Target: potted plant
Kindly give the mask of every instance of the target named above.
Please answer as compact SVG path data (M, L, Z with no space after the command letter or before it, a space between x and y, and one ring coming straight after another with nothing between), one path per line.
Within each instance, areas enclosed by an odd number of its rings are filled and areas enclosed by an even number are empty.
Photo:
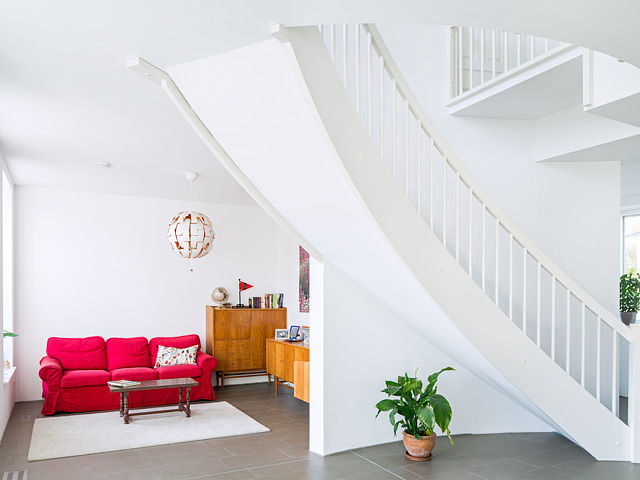
M428 377L426 386L417 377L410 377L406 374L397 378L397 382L386 380L386 388L381 391L389 396L376 404L377 411L376 418L382 412L389 412L389 419L394 429L395 436L399 427L403 428L403 442L406 449L405 456L411 460L422 461L429 460L436 441L436 436L434 429L436 425L448 436L452 446L453 442L450 435L449 426L452 415L452 410L447 398L437 393L436 383L440 374L445 371L455 370L451 367L446 367ZM395 419L398 414L400 419Z
M640 306L640 273L632 269L620 277L620 311L621 319L627 326L631 323L635 323L636 315Z

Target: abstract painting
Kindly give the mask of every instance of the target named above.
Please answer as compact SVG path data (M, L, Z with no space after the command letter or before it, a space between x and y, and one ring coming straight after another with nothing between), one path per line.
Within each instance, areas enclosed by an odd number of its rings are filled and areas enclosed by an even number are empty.
M299 246L299 311L303 313L309 313L309 253Z

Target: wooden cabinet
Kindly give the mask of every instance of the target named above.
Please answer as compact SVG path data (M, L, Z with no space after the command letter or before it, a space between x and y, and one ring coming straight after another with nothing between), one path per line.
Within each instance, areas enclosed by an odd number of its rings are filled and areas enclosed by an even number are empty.
M277 395L279 385L293 388L290 384L294 384L297 390L307 394L301 393L300 397L305 396L308 403L308 386L309 378L308 374L309 348L299 343L289 343L284 341L272 339L266 339L266 354L267 362L266 369L268 375L273 375L276 386L276 393ZM306 362L307 366L302 365L298 365Z
M286 308L278 309L226 309L206 306L206 352L217 359L216 380L220 379L223 388L225 377L264 375L266 371L266 340L274 337L275 329L282 328L287 328L287 313Z

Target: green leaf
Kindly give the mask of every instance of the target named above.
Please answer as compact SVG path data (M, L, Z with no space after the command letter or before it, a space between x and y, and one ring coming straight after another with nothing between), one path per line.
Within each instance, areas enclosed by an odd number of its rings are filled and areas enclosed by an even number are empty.
M397 410L396 409L392 409L389 414L389 418L391 425L395 426L396 422L395 419L395 415L397 412Z
M416 412L418 418L422 424L427 430L429 435L433 432L434 427L434 423L435 417L434 412L430 406L426 405L418 408Z
M429 397L429 402L432 408L435 415L435 421L444 434L447 431L452 417L452 409L449 403L446 398L439 394L435 394Z
M3 337L17 337L18 335L14 333L7 330L3 330Z
M435 383L437 380L439 375L444 372L447 371L451 371L455 370L454 368L450 367L446 367L437 372L432 374L428 377L428 381L430 385Z
M395 409L397 405L396 401L392 399L386 399L382 400L376 404L376 408L378 409L378 414L383 411L387 411Z
M401 390L402 386L396 382L388 381L386 382L387 388L382 391L390 396L396 395L399 390Z
M413 378L407 381L406 381L402 387L402 392L408 393L409 392L415 391L416 388L419 387L421 388L422 385L420 380Z

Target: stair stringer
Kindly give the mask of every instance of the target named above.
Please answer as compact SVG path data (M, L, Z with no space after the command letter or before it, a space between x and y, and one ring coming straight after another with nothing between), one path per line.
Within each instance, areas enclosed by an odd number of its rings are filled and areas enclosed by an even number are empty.
M552 360L499 309L459 265L429 228L383 166L379 153L363 126L338 76L317 30L311 26L283 30L278 34L287 52L300 81L300 86L328 141L332 145L359 197L399 257L447 315L450 320L469 341L518 391L522 393L558 427L599 460L630 460L630 428L615 416ZM427 338L437 345L442 345L441 339L432 334Z

